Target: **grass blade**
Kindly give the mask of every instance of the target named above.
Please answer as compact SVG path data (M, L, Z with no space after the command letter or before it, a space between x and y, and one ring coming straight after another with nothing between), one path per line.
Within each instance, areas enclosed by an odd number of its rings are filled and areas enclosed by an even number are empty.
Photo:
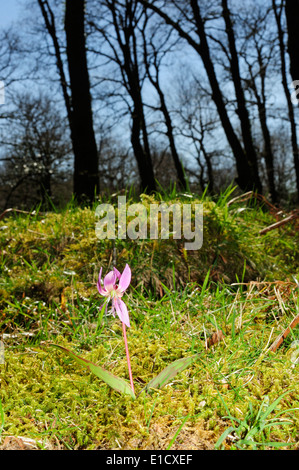
M4 413L1 400L0 401L0 416L1 420L0 429L0 438L2 433L4 426L5 421L4 414Z
M187 421L189 419L190 415L187 415L184 419L183 421L176 432L172 439L167 448L167 451L170 450L177 437L182 429L184 425Z
M264 421L271 412L275 409L278 404L282 399L284 397L292 391L287 391L281 395L268 407L267 408L265 412L261 415L261 420L263 420Z
M231 432L235 430L235 428L231 426L232 427L228 427L222 434L215 445L215 449L217 450L221 445L226 438Z

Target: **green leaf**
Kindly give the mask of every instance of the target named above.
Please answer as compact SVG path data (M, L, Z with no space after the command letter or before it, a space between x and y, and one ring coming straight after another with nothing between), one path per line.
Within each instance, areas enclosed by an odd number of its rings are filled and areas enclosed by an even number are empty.
M291 443L281 442L266 442L264 443L257 443L257 445L260 445L270 447L280 448L290 446L296 444L289 442Z
M190 415L187 415L184 419L180 426L176 432L170 443L167 448L167 451L171 449L172 446L180 432L186 422L190 417Z
M2 406L2 403L0 399L0 416L1 420L0 431L0 438L2 433L4 426L5 422L4 413Z
M135 400L135 396L132 390L130 385L124 380L112 374L106 370L90 361L79 356L66 348L55 344L49 345L57 348L63 352L67 354L72 358L79 364L87 368L99 378L102 380L112 388L117 391L124 394L130 395Z
M296 445L294 443L276 442L256 442L253 440L244 439L240 440L235 444L237 447L244 448L243 446L250 446L256 448L257 446L266 447L271 447L280 448L289 446L294 445L292 446Z
M235 431L235 428L231 426L232 427L228 427L222 434L215 445L215 449L217 450L222 444L223 442L232 431Z
M191 365L196 359L199 355L195 355L195 356L183 358L176 361L171 364L164 369L153 379L146 385L145 389L147 390L151 388L160 389L166 385L171 379Z
M271 412L276 408L278 404L285 396L291 392L291 390L287 391L278 397L271 405L267 407L266 411L261 415L261 420L263 420L264 421Z

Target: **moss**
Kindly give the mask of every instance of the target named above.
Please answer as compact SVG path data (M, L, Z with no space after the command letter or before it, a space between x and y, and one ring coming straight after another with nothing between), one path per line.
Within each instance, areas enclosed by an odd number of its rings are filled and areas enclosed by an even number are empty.
M67 445L73 448L108 448L128 448L130 442L138 442L138 448L150 448L153 443L152 430L161 428L165 434L171 434L181 421L182 416L193 415L194 427L200 420L206 431L214 431L215 440L222 429L223 416L227 416L227 407L232 415L238 417L246 415L250 401L257 409L266 393L271 403L283 390L294 389L279 405L279 412L290 407L298 408L299 385L294 380L294 371L279 357L261 363L257 370L249 369L246 374L252 374L252 379L248 381L248 375L230 381L230 388L223 388L211 370L207 379L207 369L198 364L175 379L174 383L156 394L147 395L143 393L134 401L127 397L119 395L86 371L65 358L56 350L36 348L23 354L7 352L5 368L1 370L1 380L0 397L5 413L5 435L43 436L54 443L56 438L62 443L67 437ZM138 331L136 340L134 371L136 378L141 374L147 382L154 372L144 367L144 363L135 360L144 356L138 339L142 332ZM271 437L283 440L288 435L294 435L295 431L276 431ZM102 345L98 350L93 351L89 356L103 360L104 350ZM118 375L125 373L125 362L123 357L115 368ZM163 367L166 358L157 360L157 370ZM242 387L242 396L236 399L235 388ZM293 424L298 425L298 412L292 415ZM225 408L219 396L219 392L226 404ZM218 366L213 362L212 369ZM112 347L119 341L114 340Z
M4 222L8 225L5 235L0 231L2 270L0 285L0 322L5 344L5 364L0 366L0 397L5 419L2 438L10 435L31 437L55 448L90 449L167 449L186 416L188 418L172 445L178 449L202 449L213 448L219 437L231 423L228 414L239 419L247 418L251 405L256 412L266 398L271 404L285 391L289 392L279 403L276 411L291 421L290 425L271 428L268 438L280 442L290 442L295 449L298 439L299 407L298 365L294 365L288 352L293 340L298 338L297 328L276 354L268 353L267 349L276 336L286 328L298 310L298 291L291 278L298 273L298 234L293 232L291 227L284 227L282 231L259 237L259 230L273 222L271 215L252 208L242 212L229 209L222 203L206 200L204 204L204 245L197 253L185 252L182 242L146 240L131 244L126 240L98 241L94 232L94 210L71 208L61 213L50 213L40 218L12 218ZM127 333L137 397L134 401L113 391L96 377L49 345L54 342L70 349L128 380L128 372L121 328L117 318L106 316L102 325L98 325L98 310L101 300L97 295L96 284L99 268L110 269L114 247L119 267L129 261L133 272L132 287L126 297L132 326ZM144 386L171 362L196 353L200 354L200 359L159 391L143 392ZM224 335L223 341L206 349L205 338L220 328ZM146 205L159 202L156 196L142 197ZM226 440L226 448L232 448L237 444ZM244 286L230 284L242 280L248 284ZM202 285L209 270L210 275L207 285ZM261 278L265 283L253 283Z

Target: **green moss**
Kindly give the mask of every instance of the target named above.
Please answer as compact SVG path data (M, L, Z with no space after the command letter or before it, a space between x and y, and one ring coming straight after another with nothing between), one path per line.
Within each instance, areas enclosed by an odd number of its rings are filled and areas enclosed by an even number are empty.
M257 412L266 396L271 404L285 391L289 391L273 412L283 412L279 417L289 419L292 424L272 427L267 438L279 442L290 442L295 449L298 441L299 405L298 365L294 365L288 352L293 341L299 338L298 326L275 355L266 350L298 312L298 290L291 276L299 274L298 236L289 225L260 237L258 231L274 222L272 216L258 208L249 207L241 212L232 207L228 208L223 201L204 201L204 245L198 252L185 252L180 241L145 240L133 243L128 240L100 241L95 238L95 210L70 207L63 212L50 213L41 217L12 217L5 220L6 230L1 232L0 325L5 345L5 364L0 366L0 397L5 420L1 438L12 435L31 437L52 448L91 449L167 449L184 419L189 416L173 444L173 448L212 448L226 428L232 424L228 414L239 419L249 416L250 405ZM128 261L133 271L132 285L126 296L132 326L127 333L137 397L134 401L113 391L96 377L48 344L57 343L101 365L118 376L129 380L121 327L117 318L105 317L102 325L98 325L98 309L102 301L95 288L100 267L109 271L115 253L120 270ZM161 390L144 393L143 387L173 360L201 353L200 360L176 377ZM219 328L224 334L224 340L206 350L205 338ZM141 196L145 206L162 200L155 196ZM237 444L227 439L225 446L233 449ZM248 282L246 286L230 285L241 280ZM275 283L253 285L258 279ZM185 203L183 197L168 202ZM193 203L203 202L194 196Z

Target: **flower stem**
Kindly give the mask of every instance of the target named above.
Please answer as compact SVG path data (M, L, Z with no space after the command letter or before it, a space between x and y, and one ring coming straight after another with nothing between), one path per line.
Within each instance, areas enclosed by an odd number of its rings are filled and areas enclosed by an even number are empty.
M125 323L122 322L123 332L125 345L127 361L129 374L131 386L132 390L134 394L135 395L133 379L132 375L130 359L128 347L126 333L126 328Z

